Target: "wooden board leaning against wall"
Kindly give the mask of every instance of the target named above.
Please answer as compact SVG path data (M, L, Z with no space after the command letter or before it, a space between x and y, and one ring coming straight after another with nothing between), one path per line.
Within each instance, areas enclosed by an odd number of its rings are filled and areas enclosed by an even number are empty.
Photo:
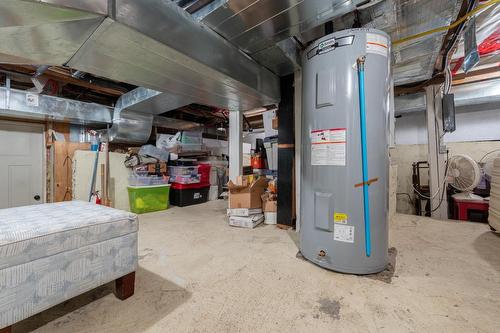
M52 202L71 201L73 196L72 189L72 163L75 150L90 150L90 143L81 143L69 142L70 125L65 123L56 123L48 122L46 127L47 157L47 202ZM54 131L64 136L65 141L54 141L53 134Z

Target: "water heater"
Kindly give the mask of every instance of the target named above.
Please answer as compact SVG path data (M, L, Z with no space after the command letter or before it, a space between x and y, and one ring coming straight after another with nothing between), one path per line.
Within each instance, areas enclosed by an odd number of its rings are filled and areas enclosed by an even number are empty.
M314 42L303 52L303 80L301 190L300 251L305 258L325 268L346 273L367 274L382 271L388 263L388 183L389 161L388 151L390 78L390 38L383 32L372 29L353 29L333 33Z

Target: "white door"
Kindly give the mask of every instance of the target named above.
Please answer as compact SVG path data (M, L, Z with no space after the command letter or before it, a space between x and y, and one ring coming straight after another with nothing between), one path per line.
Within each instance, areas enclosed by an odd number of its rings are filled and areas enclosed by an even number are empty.
M44 178L43 174L44 138L44 128L42 124L21 123L4 121L0 121L0 208L5 208L44 203Z

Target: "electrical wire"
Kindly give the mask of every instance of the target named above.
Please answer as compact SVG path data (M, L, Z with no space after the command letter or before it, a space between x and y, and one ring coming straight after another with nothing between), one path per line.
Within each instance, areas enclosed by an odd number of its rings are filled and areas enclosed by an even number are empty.
M438 186L438 190L431 196L426 196L426 195L421 193L420 191L416 189L414 185L410 183L411 186L416 193L421 197L425 199L431 200L435 198L440 192L443 188L443 193L444 191L444 186L447 180L448 168L448 157L447 160L445 168L445 172L441 186ZM408 182L409 184L409 179Z
M401 44L402 43L429 35L440 32L455 28L457 26L484 9L495 4L499 4L500 0L491 0L478 6L448 26L444 26L433 29L420 33L403 38L392 42L393 45Z

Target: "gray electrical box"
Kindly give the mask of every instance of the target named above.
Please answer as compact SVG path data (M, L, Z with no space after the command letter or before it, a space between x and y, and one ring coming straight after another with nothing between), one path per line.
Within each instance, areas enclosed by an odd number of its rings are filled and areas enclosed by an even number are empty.
M455 117L455 115L454 94L444 94L442 98L442 114L443 128L444 132L454 132L456 128Z
M390 91L390 40L387 34L373 29L352 29L333 33L318 40L309 46L303 55L302 161L301 166L301 205L300 250L305 258L325 268L347 273L366 274L382 271L388 263L388 175L389 171L388 138L389 97ZM367 255L365 247L365 234L363 209L362 166L359 97L357 58L366 55L365 68L368 174L372 181L369 186L371 255Z

